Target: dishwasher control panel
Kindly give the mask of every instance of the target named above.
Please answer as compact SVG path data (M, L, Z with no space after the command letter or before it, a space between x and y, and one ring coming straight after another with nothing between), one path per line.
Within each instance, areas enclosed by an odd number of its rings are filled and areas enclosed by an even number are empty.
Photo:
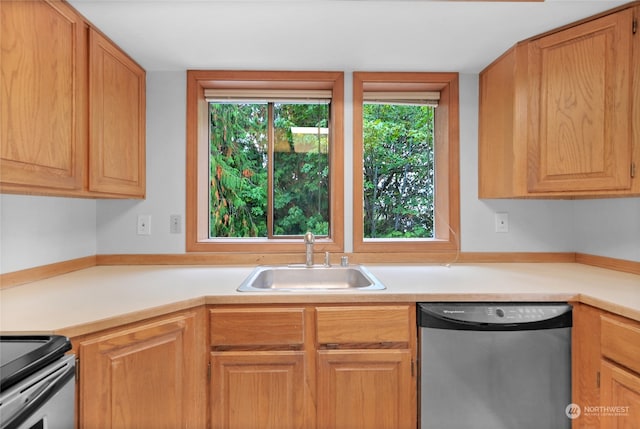
M457 302L453 303L419 303L419 320L428 320L433 319L443 321L452 321L464 324L491 325L505 325L538 324L548 322L552 322L557 319L564 319L571 318L572 307L566 303L512 303L508 302L474 303Z

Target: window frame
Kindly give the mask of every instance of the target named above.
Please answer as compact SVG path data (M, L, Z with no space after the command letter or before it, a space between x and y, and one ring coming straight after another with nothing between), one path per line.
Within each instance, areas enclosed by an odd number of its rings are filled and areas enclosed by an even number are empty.
M458 73L406 72L353 72L353 243L354 253L384 253L388 255L395 253L458 253L460 248L460 196L459 173L459 94ZM363 100L365 91L387 92L406 91L440 91L440 99L434 113L435 127L434 143L435 159L435 196L434 221L435 225L434 238L428 239L365 239L363 220L364 216L363 165Z
M317 237L315 247L317 252L331 251L341 253L344 249L344 214L342 210L344 195L344 72L282 71L242 71L188 70L187 75L187 130L186 143L187 149L186 170L186 223L185 221L186 252L246 253L249 259L251 254L274 253L298 253L304 250L303 238L209 238L209 131L208 102L205 97L205 89L288 90L331 90L330 133L331 142L330 157L330 237Z

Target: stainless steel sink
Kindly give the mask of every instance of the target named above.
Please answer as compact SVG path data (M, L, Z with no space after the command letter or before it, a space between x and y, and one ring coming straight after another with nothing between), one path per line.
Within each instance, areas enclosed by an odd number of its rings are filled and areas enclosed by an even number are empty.
M319 265L310 267L303 265L284 265L280 266L260 266L254 269L238 288L238 292L266 292L271 291L275 292L290 291L362 291L383 290L387 288L372 274L364 267L360 265L340 266L323 266Z

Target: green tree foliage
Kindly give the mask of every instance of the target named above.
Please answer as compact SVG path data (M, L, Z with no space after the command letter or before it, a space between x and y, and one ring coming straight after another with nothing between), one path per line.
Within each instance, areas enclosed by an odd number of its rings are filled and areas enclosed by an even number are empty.
M293 135L292 127L305 127L319 130L328 126L328 104L276 104L275 109L275 124L276 132L286 144L278 144L274 156L274 235L302 235L308 230L317 235L328 235L329 229L329 173L328 140L327 135L311 134Z
M271 160L268 151L268 105L263 104L212 103L210 107L211 138L210 147L210 237L268 237L268 173L273 169L273 236L299 236L309 230L318 235L329 235L329 140L328 136L329 106L325 104L277 103L273 105L274 148ZM383 104L365 104L363 111L364 147L364 228L366 238L433 238L434 211L433 107ZM306 127L306 131L293 132L297 127Z
M434 218L434 192L433 107L384 104L364 104L363 109L364 173L364 229L366 238L426 238L433 237Z
M268 147L268 104L249 104L211 103L210 108L211 137L210 148L210 237L268 237L268 173L270 169ZM273 156L273 235L302 235L309 229L317 235L327 235L329 230L329 186L328 141L326 135L294 135L291 127L327 127L329 106L325 104L296 104L274 104L275 149Z
M210 104L210 111L210 237L265 237L267 229L267 122L267 106L258 104Z

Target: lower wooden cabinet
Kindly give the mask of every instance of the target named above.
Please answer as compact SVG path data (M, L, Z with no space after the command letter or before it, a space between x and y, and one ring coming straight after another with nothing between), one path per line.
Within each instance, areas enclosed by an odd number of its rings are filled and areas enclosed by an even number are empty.
M79 402L78 427L84 429L160 428L173 429L200 429L206 427L206 376L207 366L206 357L204 308L170 315L144 323L136 324L81 339L76 346L79 361Z
M602 358L600 369L600 390L601 408L598 410L602 429L640 429L640 323L609 314L603 313L601 317L600 337Z
M640 323L577 302L574 306L573 349L573 403L577 405L579 412L572 421L572 429L640 429Z
M211 415L212 428L273 429L301 428L308 429L415 429L417 421L415 358L416 344L415 304L366 305L330 305L282 306L219 306L210 309Z
M602 403L605 408L598 411L601 415L601 429L640 429L640 375L639 375L607 361L603 359L601 367L601 395Z
M305 399L305 353L298 351L245 351L241 352L211 352L211 364L212 372L210 388L211 398L211 427L215 429L242 428L286 429L302 429L307 428L304 411Z
M344 428L381 429L415 428L415 385L412 375L412 353L408 350L319 350L318 355L318 402L317 419L319 428L334 429Z

